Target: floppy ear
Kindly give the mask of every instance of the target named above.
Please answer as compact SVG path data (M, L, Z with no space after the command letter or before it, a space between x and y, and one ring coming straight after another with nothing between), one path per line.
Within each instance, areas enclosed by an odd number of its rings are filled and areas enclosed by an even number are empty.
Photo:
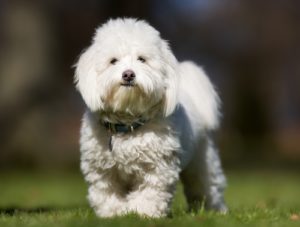
M76 65L74 66L76 67L74 80L77 88L81 94L85 102L89 108L93 111L94 111L102 107L102 103L97 86L98 81L97 78L97 74L95 68L96 52L92 45L91 47L90 47L82 53Z
M179 78L178 67L178 63L175 57L171 51L169 46L167 42L163 40L161 44L162 58L164 65L164 72L166 77L165 79L165 83L166 87L164 101L164 116L168 116L173 113L177 105L178 101L178 82Z

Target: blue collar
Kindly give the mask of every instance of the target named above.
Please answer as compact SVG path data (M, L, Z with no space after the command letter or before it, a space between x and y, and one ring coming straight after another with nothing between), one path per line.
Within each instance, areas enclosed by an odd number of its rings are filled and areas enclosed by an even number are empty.
M102 123L107 130L110 134L108 144L110 152L111 151L113 150L112 143L112 134L119 133L130 133L134 131L136 129L141 126L145 123L145 121L141 121L132 123L131 125L121 124L114 124L110 122L105 121Z
M116 124L105 121L104 120L103 124L106 129L111 133L127 133L132 132L141 126L146 122L144 121L135 122L129 125L123 124L116 123L118 124Z

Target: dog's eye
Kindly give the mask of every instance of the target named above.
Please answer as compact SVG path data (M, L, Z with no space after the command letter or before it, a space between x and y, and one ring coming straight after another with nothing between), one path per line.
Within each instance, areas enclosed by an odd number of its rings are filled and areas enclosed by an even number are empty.
M144 57L139 56L137 60L143 63L147 62L146 61Z
M110 64L114 65L114 63L115 65L118 60L119 59L113 58L110 60Z

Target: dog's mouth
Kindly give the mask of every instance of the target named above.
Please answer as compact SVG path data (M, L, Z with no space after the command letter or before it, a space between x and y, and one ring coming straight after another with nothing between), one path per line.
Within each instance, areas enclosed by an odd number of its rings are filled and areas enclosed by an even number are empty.
M137 85L133 82L123 82L119 84L122 86L127 87L133 87Z

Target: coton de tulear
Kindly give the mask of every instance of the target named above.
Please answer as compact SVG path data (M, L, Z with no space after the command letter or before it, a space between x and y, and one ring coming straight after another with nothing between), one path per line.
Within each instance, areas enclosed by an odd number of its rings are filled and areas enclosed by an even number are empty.
M218 152L213 142L212 135L219 125L219 98L204 71L198 66L191 62L178 62L171 51L166 41L162 40L158 31L144 21L133 19L115 19L109 21L97 29L91 45L82 53L76 66L75 83L87 106L82 123L80 143L81 157L81 169L89 185L88 194L89 201L98 216L107 217L135 212L143 216L156 217L163 217L169 213L177 182L180 177L184 185L184 190L190 210L196 210L204 203L205 208L223 212L227 210L223 196L226 180L222 170Z

